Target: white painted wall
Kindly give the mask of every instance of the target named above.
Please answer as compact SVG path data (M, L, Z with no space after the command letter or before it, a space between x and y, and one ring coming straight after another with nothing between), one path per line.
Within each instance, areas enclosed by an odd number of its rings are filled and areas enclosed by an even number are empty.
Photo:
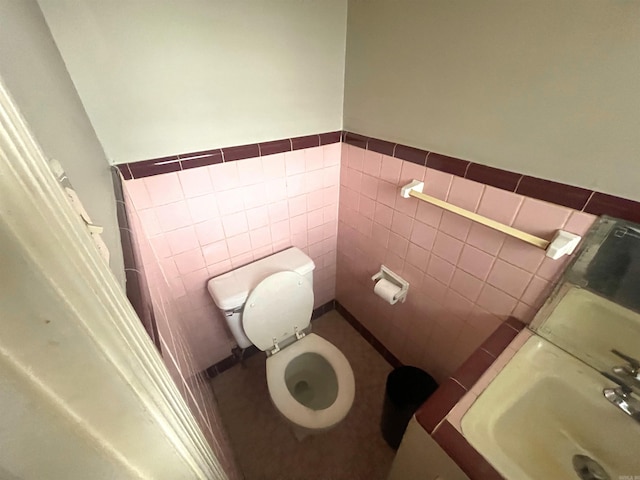
M637 171L640 151L640 1L599 0L486 0L479 2L468 0L381 0L377 1L349 0L344 119L345 129L490 165L640 200Z
M301 1L297 0L201 0L138 2L127 0L38 0L93 125L111 162L121 163L217 147L231 146L341 129L346 31L346 0Z
M0 74L48 158L55 158L62 164L85 207L94 222L105 227L103 238L111 254L110 266L120 283L124 286L124 270L111 175L105 155L91 125L39 8L35 0L0 0Z

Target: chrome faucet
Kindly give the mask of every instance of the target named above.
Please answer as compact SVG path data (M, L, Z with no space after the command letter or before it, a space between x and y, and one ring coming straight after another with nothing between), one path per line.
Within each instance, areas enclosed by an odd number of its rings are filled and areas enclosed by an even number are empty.
M607 388L603 389L603 394L606 399L622 410L636 421L640 422L640 401L633 396L631 388L621 380L607 372L602 371L602 374L610 380L619 385L617 388Z
M628 382L633 387L640 389L640 361L621 352L612 348L611 352L627 362L627 364L622 366L617 366L612 368L613 373L618 377Z

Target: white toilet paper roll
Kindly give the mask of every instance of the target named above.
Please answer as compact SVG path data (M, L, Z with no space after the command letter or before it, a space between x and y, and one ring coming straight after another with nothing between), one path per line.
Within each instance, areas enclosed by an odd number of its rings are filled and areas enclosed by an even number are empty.
M380 279L375 285L374 289L374 293L392 305L396 303L397 301L396 295L401 291L401 287L385 279Z

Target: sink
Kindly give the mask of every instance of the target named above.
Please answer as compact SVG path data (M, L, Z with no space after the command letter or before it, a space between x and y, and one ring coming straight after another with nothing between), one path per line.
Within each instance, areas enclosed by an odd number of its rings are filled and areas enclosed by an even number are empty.
M638 314L613 302L584 289L571 287L553 308L547 319L539 326L539 331L546 338L565 349L600 369L607 369L624 363L621 359L611 352L611 348L634 356L638 350L638 338L640 338L640 324ZM602 328L605 321L607 328Z
M625 478L640 474L640 457L637 452L640 441L640 425L604 398L602 390L615 385L597 372L554 345L537 336L532 336L475 401L461 420L462 433L470 444L479 452L507 479L580 479L573 467L574 457L584 456L594 461L606 471L611 479Z

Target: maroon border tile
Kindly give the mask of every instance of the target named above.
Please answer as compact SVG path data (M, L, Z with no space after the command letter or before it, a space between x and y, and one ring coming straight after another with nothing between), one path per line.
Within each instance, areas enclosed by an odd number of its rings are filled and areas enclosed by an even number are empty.
M634 222L640 222L640 202L622 198L598 192L594 192L583 211L596 215L602 215L604 214Z
M399 144L395 145L394 157L420 165L426 166L427 160L427 156L430 152L420 149Z
M258 144L248 144L246 145L238 146L222 148L223 156L225 162L240 160L250 158L255 158L260 156L260 152Z
M517 336L518 332L508 324L503 323L496 330L481 346L480 348L484 350L494 357L498 357L512 340Z
M524 176L517 187L516 193L578 210L583 209L593 191L582 188L529 176Z
M293 150L296 150L310 148L320 146L320 139L318 133L313 135L303 136L299 137L291 138L291 142L292 144Z
M436 441L456 463L471 480L504 480L502 476L487 462L485 458L474 449L467 441L449 422L445 421L438 428L432 436Z
M526 324L522 322L514 317L509 317L505 320L504 324L506 324L513 328L519 332L523 330L526 325Z
M470 163L469 161L464 160L432 152L428 156L426 163L427 167L431 168L462 177L464 177L466 171Z
M523 176L520 174L480 164L471 163L466 173L465 178L481 183L505 190L515 192L518 183Z
M181 171L181 165L178 156L173 156L171 157L166 157L127 164L134 179L156 175L160 174Z
M319 134L320 141L320 145L325 145L329 144L338 143L341 141L342 136L342 132L340 131L333 131L335 132L331 132L323 133Z
M189 154L179 155L180 160L183 170L193 168L211 165L221 163L223 162L222 151L219 149L210 150L201 152L196 152Z
M290 139L281 139L283 140L278 140L260 143L259 142L260 154L262 156L276 154L281 153L292 150L292 145Z
M422 404L416 412L416 419L427 432L431 433L438 424L450 411L461 398L465 395L466 391L461 385L451 378L449 378L428 398L426 402Z
M630 221L640 222L640 202L635 201L560 183L528 176L431 152L426 159L426 166L505 190L513 191L526 196L543 200L596 215L608 215ZM300 137L219 149L116 165L125 180L150 176L219 163L219 158L216 152L223 151L224 161L238 160L287 151L292 147L296 149L308 148L341 141L365 149L388 155L394 154L397 158L424 165L422 161L423 150L345 131L336 131Z
M396 357L365 327L343 306L335 299L335 308L353 327L367 342L371 344L374 349L391 365L394 367L398 367L403 365L401 361Z
M452 378L458 381L462 386L468 390L472 388L475 383L491 365L495 361L495 357L490 354L486 351L480 348L475 351L456 371L452 376Z
M369 138L367 144L367 149L379 153L389 156L394 156L394 151L396 144L388 141L371 138Z
M343 136L344 142L363 149L367 148L368 137L357 134L351 132L345 131Z
M129 180L133 178L129 169L129 164L117 164L119 165L115 165L115 166L122 175L122 176L125 180Z

